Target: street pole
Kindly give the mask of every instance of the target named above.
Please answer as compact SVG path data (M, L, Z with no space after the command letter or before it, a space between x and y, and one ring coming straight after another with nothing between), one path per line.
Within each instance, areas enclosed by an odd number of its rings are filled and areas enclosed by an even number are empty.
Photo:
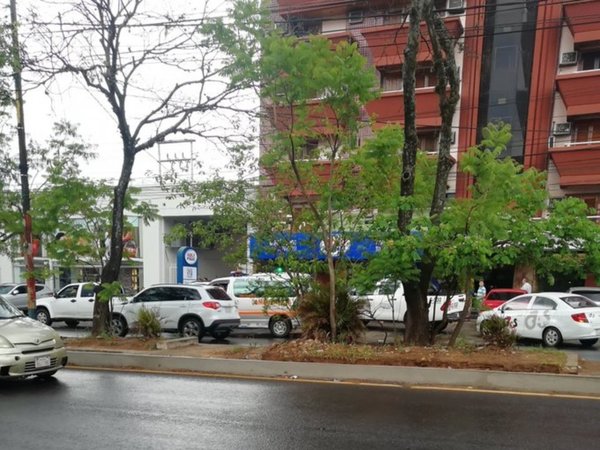
M32 223L30 213L30 194L28 178L28 163L25 132L22 84L21 73L22 69L18 36L18 30L16 6L16 0L10 0L11 28L12 41L11 58L15 88L15 103L17 119L17 130L19 150L19 163L21 190L21 201L24 227L23 244L23 254L25 261L28 298L28 315L35 318L36 298L33 256Z

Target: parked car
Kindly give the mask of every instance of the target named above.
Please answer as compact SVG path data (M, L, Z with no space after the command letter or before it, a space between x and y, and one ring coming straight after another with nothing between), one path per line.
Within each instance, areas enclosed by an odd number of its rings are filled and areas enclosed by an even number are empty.
M53 322L64 321L68 327L74 328L78 326L79 321L89 321L93 319L93 312L95 297L95 290L98 283L87 282L70 284L64 287L52 296L42 297L36 300L36 319L41 322L50 326Z
M404 287L401 281L383 280L377 283L373 291L361 296L368 300L368 310L363 313L364 320L373 320L406 322L407 309L404 291ZM429 307L429 322L442 323L445 311L447 322L457 321L460 313L463 310L466 298L465 294L459 294L452 296L449 300L447 295L431 286L428 297Z
M571 287L568 291L569 293L573 293L581 295L586 297L593 301L596 305L600 306L600 287Z
M486 320L495 315L505 319L518 337L541 340L544 346L555 347L566 341L578 340L585 347L593 346L598 340L600 336L600 307L587 298L580 295L556 292L542 292L539 293L520 295L491 310L480 313L477 320L477 329L481 332L481 326Z
M294 327L298 327L299 323L293 310L295 299L293 290L288 278L283 275L267 273L247 276L237 276L218 278L211 281L209 285L222 287L235 302L239 310L241 319L240 328L268 328L272 336L278 338L288 337ZM275 296L278 300L273 300Z
M489 291L484 298L482 305L489 309L493 309L511 299L517 296L522 295L528 292L522 289L502 288L494 288Z
M130 299L119 304L114 303L111 324L113 333L124 337L136 322L141 308L148 308L155 312L160 319L161 329L165 331L179 332L184 336L197 336L199 341L206 332L219 339L227 338L232 330L240 325L240 316L234 301L219 287L195 285L163 284L146 288Z
M2 283L0 286L0 296L19 309L23 311L27 311L28 305L27 285L23 283ZM44 284L36 283L36 298L51 296L54 292Z
M57 332L51 328L37 321L25 316L22 312L4 300L0 298L0 378L11 377L22 377L35 375L44 378L50 377L66 365L68 361L64 344Z

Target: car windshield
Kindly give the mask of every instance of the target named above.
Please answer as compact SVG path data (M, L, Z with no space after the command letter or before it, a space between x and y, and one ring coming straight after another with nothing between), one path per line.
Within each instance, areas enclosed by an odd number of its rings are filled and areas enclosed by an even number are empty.
M10 292L14 287L14 285L0 285L0 294L5 294Z
M593 302L587 298L580 296L566 296L560 298L571 307L575 309L593 307L597 307L597 305Z
M0 298L0 320L5 319L9 319L23 316L23 314L16 308L4 300L5 299Z

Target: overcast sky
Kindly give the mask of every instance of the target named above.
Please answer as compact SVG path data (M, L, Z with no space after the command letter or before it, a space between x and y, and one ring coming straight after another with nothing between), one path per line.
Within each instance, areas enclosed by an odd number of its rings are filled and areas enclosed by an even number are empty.
M82 82L70 76L65 76L57 80L46 90L40 88L31 90L31 85L25 84L25 126L28 137L42 143L49 137L53 123L64 119L76 124L85 141L93 146L100 157L85 168L87 174L100 178L118 178L122 159L121 142L115 118L104 98L92 93ZM166 144L138 154L135 165L133 175L136 184L152 182L152 176L159 172L159 150L163 159L178 157L189 157L192 146L196 158L202 161L204 166L218 171L224 164L225 159L213 144L198 141L192 144ZM153 11L160 12L168 11L172 14L185 14L189 17L200 17L202 13L201 9L204 5L202 1L174 0L146 0L146 4L151 6ZM25 15L31 5L36 6L41 15L40 20L56 18L56 10L73 1L57 0L19 0L19 15ZM135 117L137 108L139 115L148 108L143 95L139 93L130 97L128 106L130 115ZM148 86L159 86L161 80L172 81L173 74L164 69L153 69ZM210 13L224 15L224 2L216 1L217 8ZM23 29L22 33L25 44L29 43L28 35L33 30ZM185 137L177 136L172 139L182 139Z

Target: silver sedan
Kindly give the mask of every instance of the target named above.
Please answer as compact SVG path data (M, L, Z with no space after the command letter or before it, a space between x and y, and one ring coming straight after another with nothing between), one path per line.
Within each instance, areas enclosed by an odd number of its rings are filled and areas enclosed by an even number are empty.
M0 297L0 378L35 376L46 378L52 376L67 364L67 356L63 341L55 330L37 321L27 317L16 308Z

